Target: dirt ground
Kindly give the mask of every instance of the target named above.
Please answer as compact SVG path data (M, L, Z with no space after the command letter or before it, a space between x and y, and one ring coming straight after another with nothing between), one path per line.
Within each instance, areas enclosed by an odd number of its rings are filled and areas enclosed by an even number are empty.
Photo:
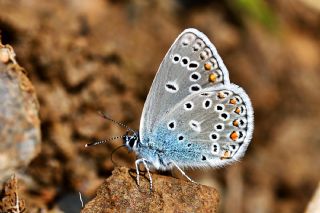
M0 27L2 43L11 45L15 50L18 63L27 70L28 75L35 88L40 106L40 111L42 142L40 154L32 161L19 179L26 208L34 212L38 209L54 211L78 212L81 206L78 195L80 191L85 200L90 200L95 195L97 187L109 176L115 165L133 167L135 156L122 148L113 154L113 163L110 158L112 150L121 145L121 141L84 149L85 143L124 134L125 130L98 117L97 110L105 111L115 119L135 129L139 128L140 115L150 86L163 57L178 34L185 28L194 27L205 33L216 46L229 71L231 81L243 87L251 98L255 114L255 128L252 142L242 162L221 169L203 170L187 170L188 174L198 182L217 188L221 197L220 212L303 212L315 191L320 179L320 136L319 132L320 99L320 4L315 1L291 0L226 1L158 0L143 1L135 0L103 0L81 1L71 0L47 1L25 0L0 0ZM182 178L177 171L173 171L171 175Z

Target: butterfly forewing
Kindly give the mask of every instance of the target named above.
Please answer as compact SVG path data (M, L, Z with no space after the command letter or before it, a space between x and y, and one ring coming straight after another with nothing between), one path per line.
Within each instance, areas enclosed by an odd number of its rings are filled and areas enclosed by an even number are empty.
M159 129L166 128L172 137L168 137L170 141L166 147L166 151L172 160L180 166L213 166L213 167L225 165L239 159L244 153L251 139L253 130L253 113L250 101L243 89L231 83L227 88L223 86L216 88L212 87L188 96L180 102L158 123ZM180 147L182 153L184 153L183 160L180 156L175 154L176 147Z
M195 29L188 29L180 34L169 50L162 62L154 80L145 103L140 124L140 134L142 143L145 134L149 134L154 127L156 122L166 115L174 106L190 94L199 92L199 91L209 87L217 87L230 84L228 72L223 63L214 46L205 35Z

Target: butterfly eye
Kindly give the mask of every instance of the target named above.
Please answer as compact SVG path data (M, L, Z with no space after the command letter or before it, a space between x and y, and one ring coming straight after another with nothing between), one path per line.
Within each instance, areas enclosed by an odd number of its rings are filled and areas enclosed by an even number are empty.
M131 148L135 145L136 139L137 138L131 138L129 141L129 145Z

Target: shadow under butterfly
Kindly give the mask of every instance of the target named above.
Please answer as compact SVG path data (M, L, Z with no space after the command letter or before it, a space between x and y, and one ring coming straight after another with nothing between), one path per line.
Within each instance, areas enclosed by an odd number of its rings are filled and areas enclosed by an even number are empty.
M190 28L183 31L177 38L164 58L155 77L145 103L140 122L140 130L136 131L119 122L115 121L106 115L102 113L103 117L128 129L125 135L87 144L86 147L103 143L116 139L122 138L124 146L137 154L137 160L135 161L137 177L137 182L139 186L139 165L143 163L149 177L150 189L152 189L152 178L150 172L150 168L161 170L169 170L175 167L190 181L195 182L186 175L182 168L196 168L221 167L239 160L244 154L251 140L254 126L253 109L249 97L242 88L230 82L228 71L225 66L215 47L204 34L195 29Z

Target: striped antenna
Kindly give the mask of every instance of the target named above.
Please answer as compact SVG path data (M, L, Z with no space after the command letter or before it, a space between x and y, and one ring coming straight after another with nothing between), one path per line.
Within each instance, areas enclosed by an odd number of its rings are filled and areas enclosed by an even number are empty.
M90 143L86 144L85 147L93 146L109 142L113 140L120 139L118 138L122 138L125 136L117 136L115 137L114 137L107 139L99 141L97 141Z
M128 130L132 131L135 135L136 131L135 131L126 125L120 122L114 120L108 116L103 112L102 111L98 111L98 112L104 119L109 120L119 125L120 126L121 126L127 129Z

